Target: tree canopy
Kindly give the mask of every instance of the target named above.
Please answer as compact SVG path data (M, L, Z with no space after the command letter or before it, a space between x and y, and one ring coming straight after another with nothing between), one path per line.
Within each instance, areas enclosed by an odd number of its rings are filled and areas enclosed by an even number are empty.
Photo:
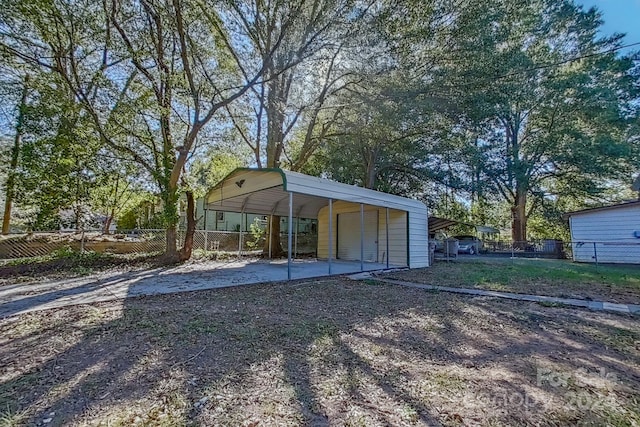
M34 227L47 228L60 209L89 206L112 220L124 211L132 190L158 194L169 258L188 259L196 218L188 212L185 245L179 250L176 241L180 197L184 195L192 212L195 197L233 166L283 167L393 193L420 198L437 210L453 201L483 221L507 214L514 241L527 240L527 219L535 217L534 225L554 217L562 206L578 206L605 198L629 181L640 168L638 102L639 80L637 54L620 55L623 35L600 36L602 18L598 9L586 9L571 0L508 0L415 1L299 0L268 2L249 0L210 2L203 0L6 0L0 13L0 62L3 118L18 149L6 172L5 195L21 209L33 209ZM27 94L21 99L26 75L30 76Z

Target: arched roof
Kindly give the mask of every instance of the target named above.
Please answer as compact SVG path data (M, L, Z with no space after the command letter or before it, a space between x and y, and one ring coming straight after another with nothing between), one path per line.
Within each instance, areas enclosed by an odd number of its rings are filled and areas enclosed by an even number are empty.
M320 209L328 204L329 199L345 201L406 211L418 211L426 216L426 206L419 201L320 178L276 168L259 169L251 168L238 168L232 172L209 191L205 197L206 209L239 212L244 212L268 215L271 214L283 216L289 214L288 193L292 191L294 205L293 210L294 216L306 218L316 218Z

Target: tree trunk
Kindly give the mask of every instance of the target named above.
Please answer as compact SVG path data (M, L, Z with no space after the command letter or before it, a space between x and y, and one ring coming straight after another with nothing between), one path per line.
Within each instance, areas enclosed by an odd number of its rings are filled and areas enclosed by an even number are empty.
M526 207L526 191L519 189L517 192L515 202L511 209L512 215L512 239L515 246L524 248L527 236L526 229L527 224Z
M168 262L175 262L179 261L179 257L177 251L177 228L176 224L172 224L174 225L167 226L165 234L166 236L165 252L164 257Z
M109 235L110 233L110 226L112 222L113 218L113 215L107 215L103 229L103 234L105 235Z
M364 183L364 187L368 189L374 189L376 181L376 166L374 157L374 153L369 153L369 157L366 162L366 179Z
M12 206L15 190L15 176L18 164L23 127L24 110L26 103L26 99L28 92L29 75L25 76L22 94L19 108L14 141L14 145L11 152L11 160L6 183L6 189L5 204L2 228L2 234L5 235L9 233L10 229L10 223Z
M263 248L263 257L268 258L269 256L269 239L273 240L272 241L271 246L271 257L276 258L281 257L285 253L282 247L280 239L280 216L273 216L272 218L268 217L267 222L267 230L265 242Z
M179 221L177 188L173 187L166 190L163 195L163 200L164 204L163 209L164 222L166 227L166 238L164 259L165 257L168 262L177 262L181 259L177 249L177 226Z
M196 228L195 209L194 197L191 191L186 191L187 205L186 218L187 224L185 238L183 246L180 251L180 261L185 261L191 258L193 246L194 233Z

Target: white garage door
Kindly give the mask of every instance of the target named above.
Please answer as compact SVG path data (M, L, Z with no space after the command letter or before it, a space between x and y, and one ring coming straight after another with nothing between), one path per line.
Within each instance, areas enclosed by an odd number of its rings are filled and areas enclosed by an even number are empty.
M338 215L338 253L337 257L340 259L351 260L360 260L361 251L360 236L361 231L360 222L360 212L354 213L344 213ZM364 261L368 261L377 262L378 248L378 211L368 211L364 213Z

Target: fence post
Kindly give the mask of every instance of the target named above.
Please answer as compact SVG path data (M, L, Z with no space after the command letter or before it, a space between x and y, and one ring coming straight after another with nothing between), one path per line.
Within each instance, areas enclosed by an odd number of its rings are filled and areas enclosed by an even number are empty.
M204 250L205 252L208 251L208 232L205 228L205 230L203 230L204 236ZM206 222L205 225L206 227Z
M596 269L598 266L597 248L596 246L598 244L595 242L593 242L594 254L595 263Z

